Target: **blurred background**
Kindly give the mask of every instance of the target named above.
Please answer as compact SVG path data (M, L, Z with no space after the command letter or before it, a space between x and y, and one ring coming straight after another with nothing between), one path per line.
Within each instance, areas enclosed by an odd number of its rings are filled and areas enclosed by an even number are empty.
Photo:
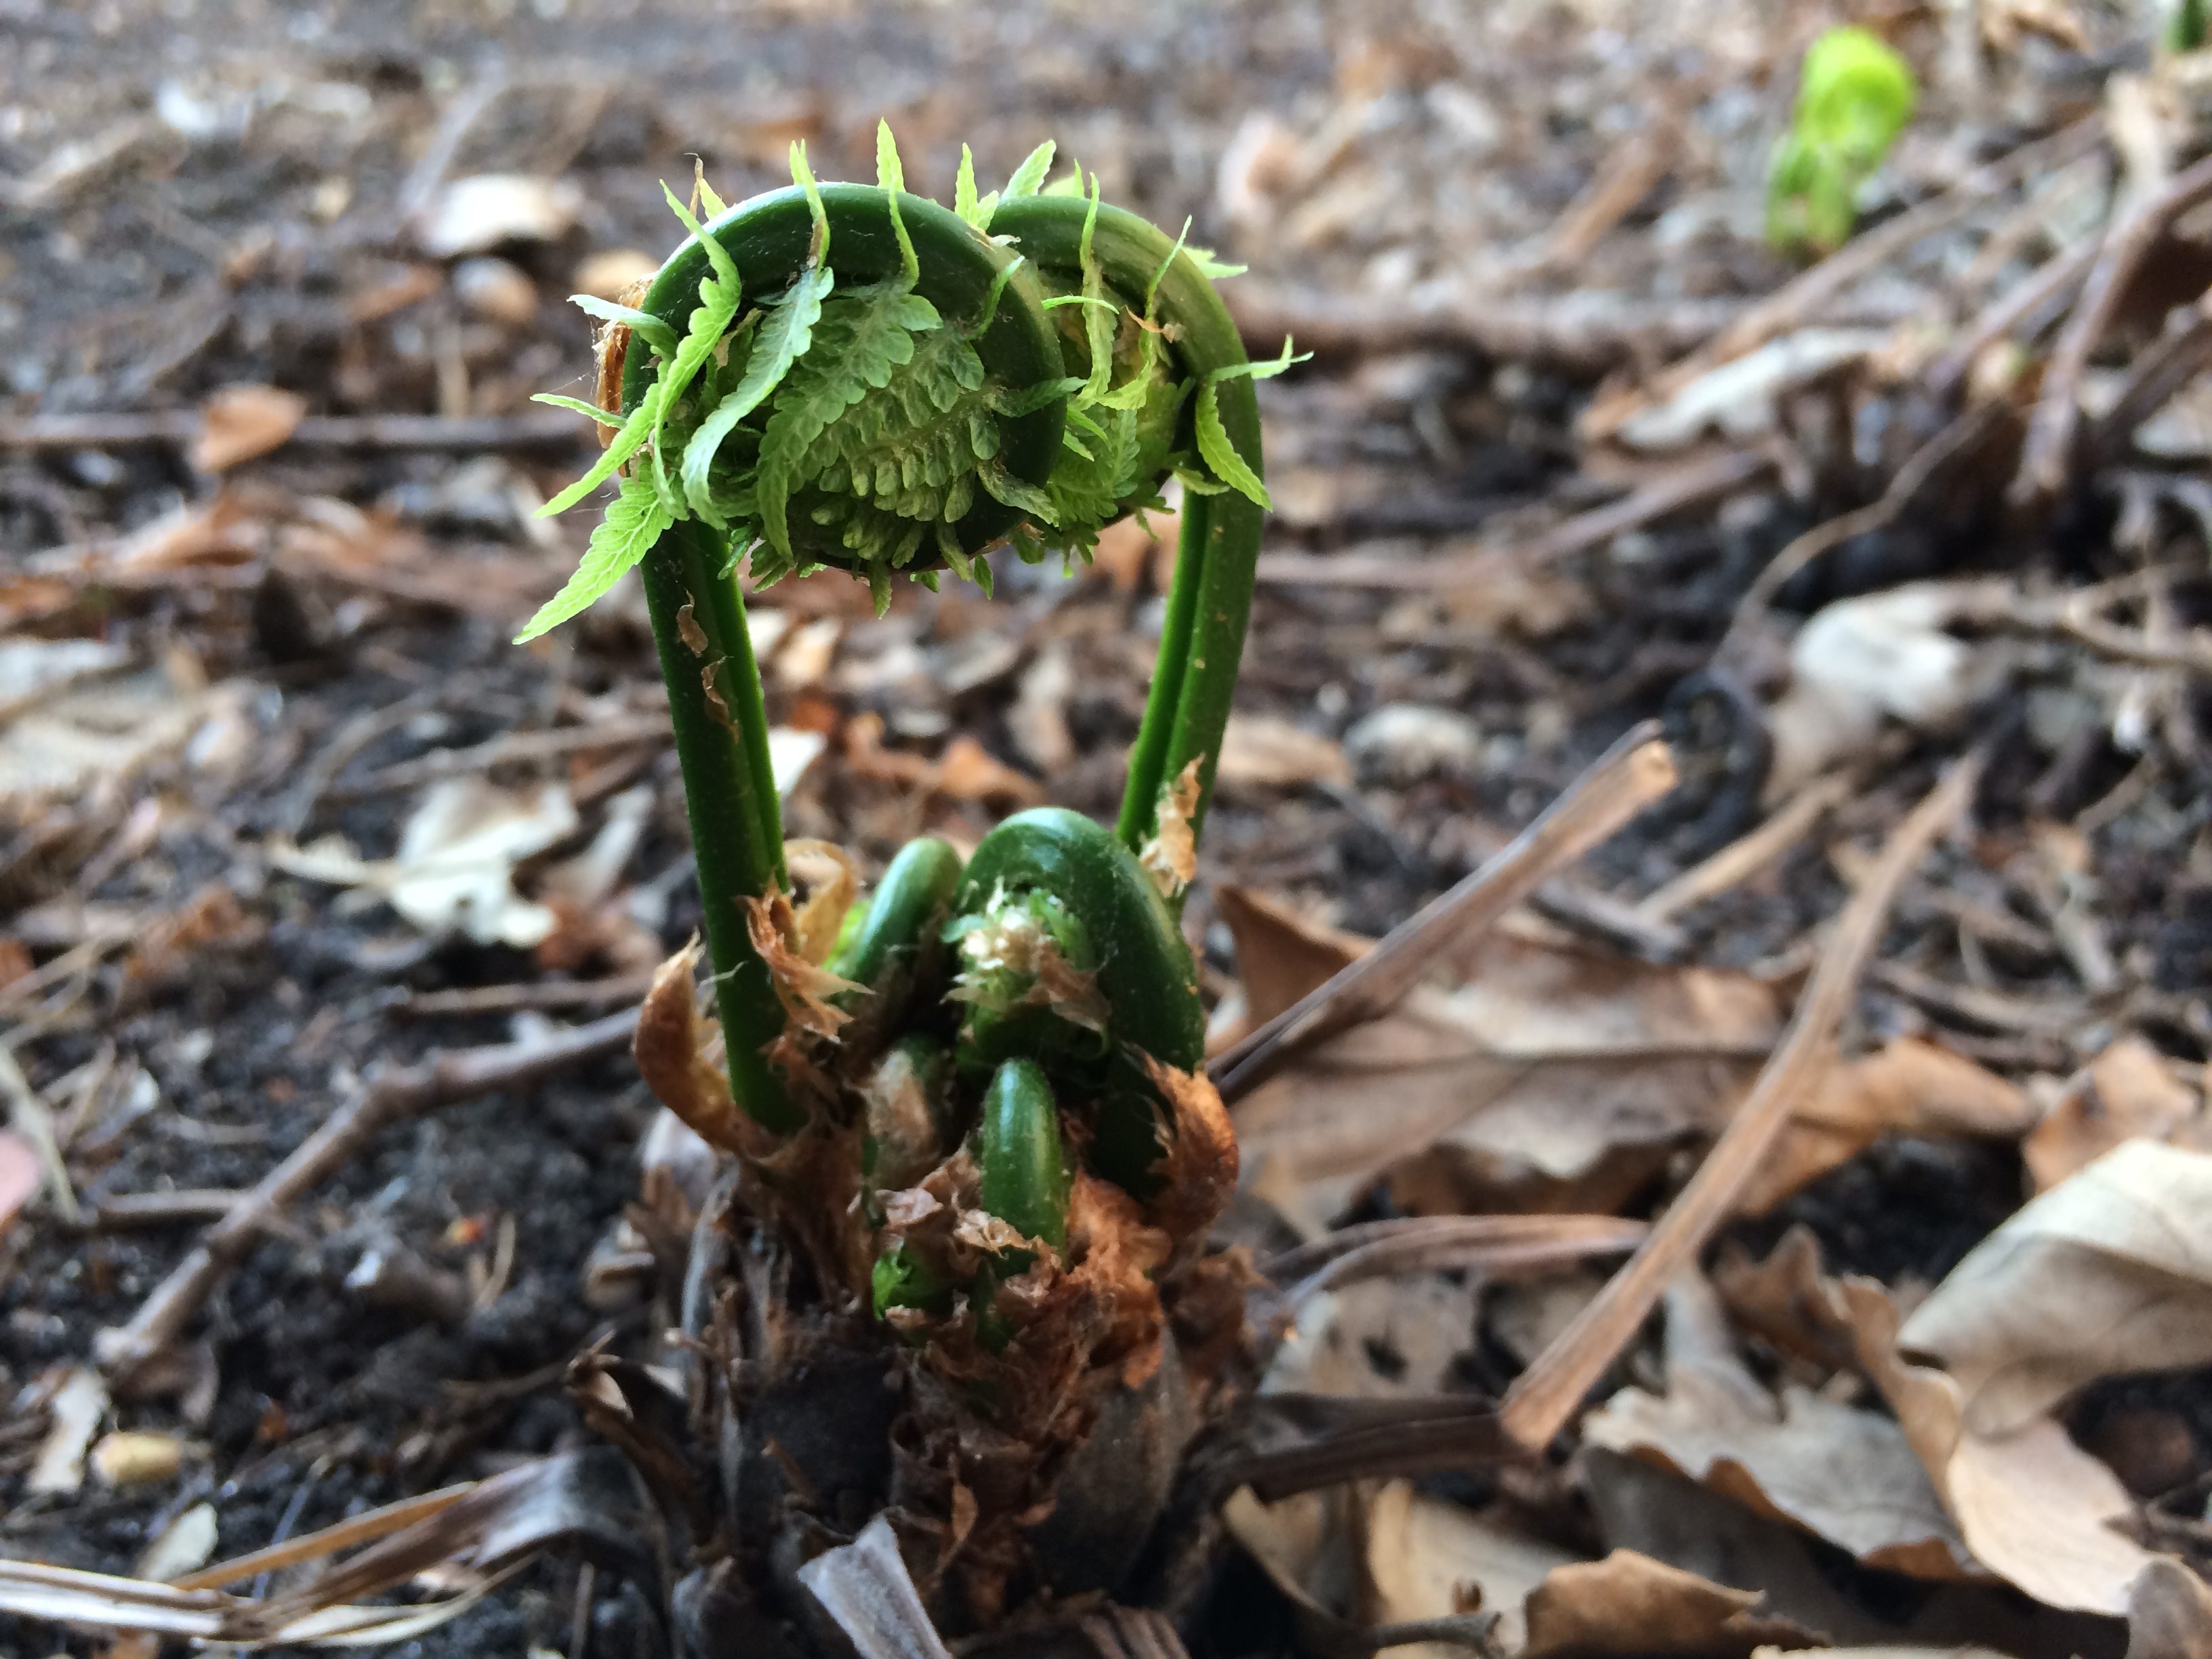
M575 1414L553 1383L584 1341L640 1328L647 1243L623 1224L652 1106L621 1057L416 1121L367 1147L231 1274L157 1383L111 1401L88 1358L237 1197L381 1067L625 1007L697 918L664 696L634 590L526 650L508 641L580 556L592 515L532 516L592 454L586 423L531 394L590 395L591 332L569 294L617 295L674 246L660 183L738 198L784 183L793 139L823 178L871 178L878 119L896 128L911 188L948 198L963 143L988 187L1048 137L1121 203L1250 268L1224 289L1256 356L1291 336L1314 360L1261 389L1273 511L1239 705L1188 925L1225 1024L1253 1004L1251 944L1382 933L1492 855L1638 720L1662 720L1684 777L1674 795L1535 896L1485 1043L1558 1019L1514 1115L1437 1155L1299 1153L1297 1113L1349 1110L1341 1094L1291 1100L1274 1197L1300 1214L1654 1209L1729 1117L1832 915L1937 774L1982 744L1975 828L1907 884L1844 1030L1854 1054L1923 1042L1969 1069L1837 1109L1845 1127L1764 1185L1730 1239L1758 1256L1800 1224L1837 1271L1925 1291L2036 1193L2130 1134L2196 1145L2212 1038L2212 807L2204 763L2212 255L2200 42L2163 9L2070 0L1811 6L1754 0L684 4L671 0L248 4L0 0L0 1399L2 1553L124 1571L204 1507L227 1555L573 1439ZM788 582L753 602L791 827L878 861L924 829L971 842L1008 811L1049 799L1107 814L1142 701L1174 535L1161 518L1112 532L1091 569L1001 563L998 601L903 589L883 618L842 578ZM2202 1553L2212 1392L2117 1353L2066 1425L2124 1479L2165 1547ZM1595 1289L1589 1273L1544 1302L1386 1307L1352 1392L1388 1393L1405 1372L1498 1389ZM641 1609L546 1568L420 1650L518 1652L587 1626L628 1654ZM1797 114L1808 48L1848 23L1898 53L1905 102L1825 138ZM1553 1490L1576 1549L1631 1541L1733 1583L1716 1549ZM2124 1592L2054 1588L2004 1561L1995 1571L2092 1622L2042 1625L2053 1650L2112 1651ZM151 1474L84 1474L100 1425L157 1440ZM1844 217L1827 234L1777 213L1826 188ZM1887 1557L1821 1534L1838 1577ZM1876 1634L1812 1597L1801 1625Z

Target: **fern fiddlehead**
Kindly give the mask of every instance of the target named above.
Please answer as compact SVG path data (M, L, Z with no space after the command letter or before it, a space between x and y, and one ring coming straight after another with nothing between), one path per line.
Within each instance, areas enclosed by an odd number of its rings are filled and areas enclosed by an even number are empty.
M951 209L909 194L886 129L874 186L816 184L794 145L794 185L726 208L701 185L704 222L671 194L688 236L634 305L587 304L602 323L601 408L566 398L613 433L594 468L547 506L556 511L620 474L617 492L577 574L525 631L527 639L578 611L641 564L684 780L727 1061L728 1097L696 1107L703 1133L740 1154L759 1205L811 1259L829 1301L866 1310L940 1379L929 1410L977 1414L1035 1454L978 1527L1001 1543L969 1547L969 1590L986 1606L1029 1549L1018 1540L1107 1396L1161 1362L1167 1305L1234 1180L1234 1136L1202 1075L1203 1018L1194 965L1176 920L1208 800L1242 650L1266 501L1254 380L1292 362L1250 362L1211 281L1225 269L1071 179L1046 187L1053 147L1041 145L1001 192L979 197L965 154ZM793 908L762 696L736 572L747 561L755 586L829 566L866 580L880 611L896 579L993 580L992 550L1086 560L1106 525L1163 501L1171 477L1185 496L1159 653L1114 828L1056 807L1019 814L988 834L969 858L927 836L895 858L872 898L838 919L850 881ZM701 1087L689 1049L672 1073L686 1091ZM732 1104L757 1127L730 1128Z

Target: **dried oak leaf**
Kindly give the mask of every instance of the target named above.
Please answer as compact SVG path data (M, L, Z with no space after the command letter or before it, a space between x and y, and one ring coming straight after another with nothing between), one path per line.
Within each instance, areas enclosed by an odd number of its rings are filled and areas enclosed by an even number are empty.
M2047 1192L2124 1141L2142 1138L2200 1152L2212 1151L2212 1120L2197 1092L2176 1078L2157 1050L2138 1036L2129 1035L2114 1041L2071 1080L2023 1144L2022 1155L2039 1192Z

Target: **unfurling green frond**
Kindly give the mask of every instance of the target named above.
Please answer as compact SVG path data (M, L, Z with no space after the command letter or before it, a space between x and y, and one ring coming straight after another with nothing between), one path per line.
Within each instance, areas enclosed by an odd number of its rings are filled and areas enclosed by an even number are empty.
M585 557L560 592L539 609L516 639L517 644L532 641L583 611L610 590L638 562L673 521L670 509L650 479L628 479L592 538Z
M1048 138L1035 148L1012 174L1003 191L1004 198L1010 200L1036 193L1052 164L1056 150L1055 142Z
M835 280L828 266L816 264L802 273L787 293L766 309L766 318L756 337L741 378L702 421L685 447L682 466L684 492L692 511L710 524L724 528L726 516L713 501L708 487L709 469L727 435L781 386L794 363L808 351L812 335Z
M593 318L629 327L657 356L665 359L675 356L678 348L678 336L667 323L644 312L587 294L571 295L569 301Z
M1195 416L1195 434L1200 454L1218 479L1264 508L1272 504L1262 482L1236 451L1223 424L1218 409L1218 383L1210 380L1200 388Z

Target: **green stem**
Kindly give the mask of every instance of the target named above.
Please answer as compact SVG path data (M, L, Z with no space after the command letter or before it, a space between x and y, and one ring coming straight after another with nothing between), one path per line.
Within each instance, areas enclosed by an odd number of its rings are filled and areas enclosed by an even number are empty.
M805 1121L766 1059L765 1049L783 1030L783 1016L767 968L752 948L742 900L776 890L786 884L780 811L769 753L760 681L737 584L720 574L727 555L718 536L696 523L684 522L665 532L641 562L641 576L669 698L671 720L684 787L702 897L702 926L713 971L733 1097L757 1121L783 1133Z
M1210 803L1221 743L1232 702L1250 606L1265 513L1255 503L1232 492L1210 496L1185 496L1176 573L1169 594L1155 673L1130 763L1116 833L1134 851L1155 834L1161 795L1194 758L1200 762L1200 793L1190 823L1196 836ZM1194 379L1247 361L1240 333L1214 287L1188 253L1175 253L1176 243L1149 222L1121 209L1100 206L1091 243L1107 283L1124 303L1141 313L1146 290L1163 268L1156 315L1169 330L1181 369ZM992 219L993 235L1012 235L1017 247L1068 288L1080 282L1080 236L1089 204L1075 197L1030 197L1003 203ZM1257 401L1249 379L1238 377L1218 386L1219 411L1231 443L1256 476L1263 473Z
M735 579L721 575L729 551L724 539L693 520L668 530L642 560L645 588L665 678L697 858L704 923L734 1097L760 1123L782 1133L802 1127L804 1116L765 1058L765 1048L784 1032L784 1017L769 972L750 944L743 902L786 886L782 836L762 690ZM900 211L923 261L920 291L953 319L974 319L994 292L995 276L1014 257L933 203L902 194ZM705 228L732 253L751 295L783 292L807 259L813 234L811 208L801 190L773 191L732 208ZM1015 386L1060 378L1060 356L1034 277L1020 276L998 288L998 307L975 343L988 368ZM830 185L821 191L832 234L829 260L842 283L876 281L898 270L901 256L884 191L859 185ZM641 306L684 335L709 264L703 247L690 240L662 267ZM1058 401L1001 424L1008 465L1041 483L1060 447L1065 405ZM971 546L1002 533L1014 514L987 500L960 526ZM635 349L626 362L622 407L631 411L652 380L649 354Z

